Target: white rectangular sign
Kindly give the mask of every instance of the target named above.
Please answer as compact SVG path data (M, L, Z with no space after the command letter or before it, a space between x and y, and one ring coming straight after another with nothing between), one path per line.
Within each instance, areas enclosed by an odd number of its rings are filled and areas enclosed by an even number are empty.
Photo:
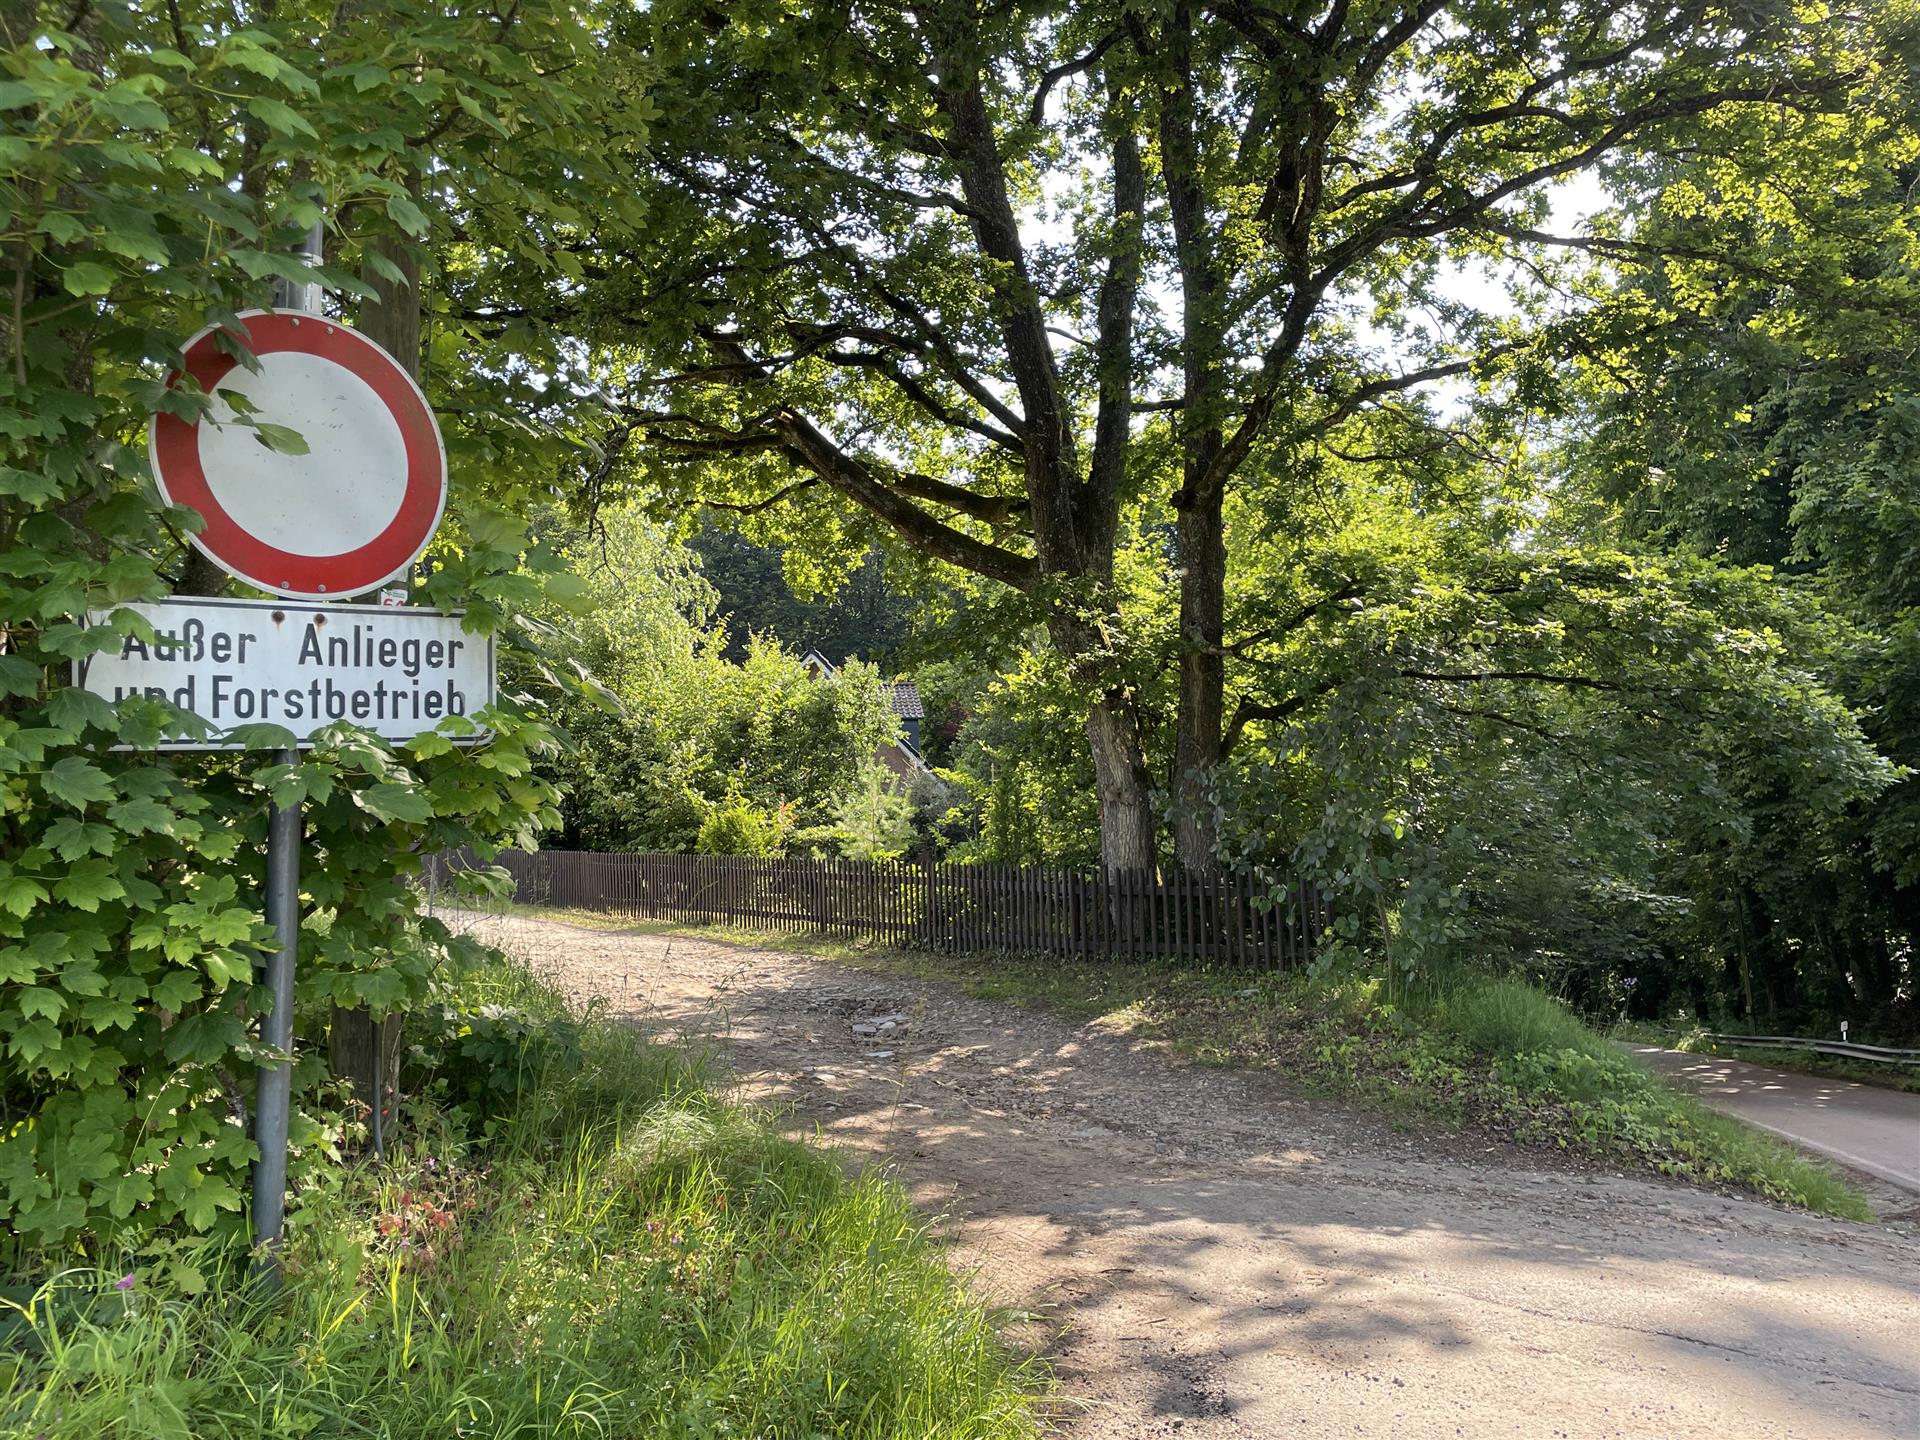
M134 694L167 699L210 724L212 739L168 738L162 749L224 749L220 736L236 726L265 723L283 726L302 739L328 723L348 722L391 740L407 740L452 715L471 715L495 699L495 658L492 638L463 632L458 615L436 610L273 600L180 599L118 607L138 612L153 626L155 641L126 635L115 647L76 664L73 683L111 702ZM89 613L89 625L107 624L112 611Z

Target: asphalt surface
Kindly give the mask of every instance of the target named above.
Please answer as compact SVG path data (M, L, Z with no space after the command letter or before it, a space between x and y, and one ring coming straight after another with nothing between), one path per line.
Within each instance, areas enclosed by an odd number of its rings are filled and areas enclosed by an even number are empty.
M1627 1047L1636 1058L1699 1096L1705 1102L1740 1119L1894 1185L1920 1193L1920 1095L1776 1069L1716 1056L1687 1053L1634 1044Z

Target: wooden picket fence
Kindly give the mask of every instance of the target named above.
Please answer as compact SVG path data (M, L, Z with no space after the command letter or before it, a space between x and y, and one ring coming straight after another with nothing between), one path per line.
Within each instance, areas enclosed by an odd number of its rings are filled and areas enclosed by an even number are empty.
M1273 970L1300 964L1312 953L1329 919L1323 897L1303 883L1275 895L1244 877L1118 872L1108 875L1050 868L665 854L619 854L544 850L533 854L506 852L496 862L514 878L515 901L640 919L684 921L788 932L824 931L841 936L952 951L1009 950L1088 958L1179 958ZM434 868L443 884L448 870L475 864L470 856L442 856Z

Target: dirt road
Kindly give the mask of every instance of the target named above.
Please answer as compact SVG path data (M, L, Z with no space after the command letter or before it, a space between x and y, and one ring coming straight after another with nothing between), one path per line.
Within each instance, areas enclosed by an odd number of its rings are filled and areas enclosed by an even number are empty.
M709 1036L739 1072L743 1094L784 1112L790 1129L888 1164L948 1235L982 1295L1036 1315L1019 1335L1050 1354L1067 1397L1060 1432L1070 1437L1433 1437L1904 1440L1920 1435L1920 1247L1910 1226L1867 1228L1643 1180L1540 1169L1523 1157L1400 1135L1369 1118L1250 1076L1173 1065L1129 1039L898 978L688 938L608 934L515 919L475 923L568 986L655 1030Z
M1711 1055L1693 1054L1651 1046L1628 1045L1629 1052L1713 1106L1907 1190L1920 1192L1920 1095L1792 1072Z

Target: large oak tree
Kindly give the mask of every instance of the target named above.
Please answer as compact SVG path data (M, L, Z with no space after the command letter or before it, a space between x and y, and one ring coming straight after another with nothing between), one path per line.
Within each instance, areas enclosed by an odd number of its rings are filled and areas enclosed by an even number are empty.
M1285 492L1301 447L1362 412L1433 381L1495 375L1540 340L1508 308L1490 315L1446 297L1450 265L1527 263L1595 237L1551 231L1549 196L1556 183L1623 154L1697 145L1709 116L1752 127L1832 102L1869 69L1847 17L1784 4L1511 0L1182 0L1096 4L661 1L629 18L615 39L644 78L654 129L632 172L650 203L646 232L587 219L578 236L580 280L515 308L587 338L649 484L669 494L766 518L780 512L791 537L861 521L908 548L1023 592L1084 691L1108 867L1151 868L1158 854L1147 764L1115 648L1114 554L1129 506L1165 528L1180 594L1180 687L1172 802L1177 857L1195 870L1215 864L1210 779L1232 739L1286 703L1226 690L1226 661L1272 640L1288 618L1229 615L1225 502Z

